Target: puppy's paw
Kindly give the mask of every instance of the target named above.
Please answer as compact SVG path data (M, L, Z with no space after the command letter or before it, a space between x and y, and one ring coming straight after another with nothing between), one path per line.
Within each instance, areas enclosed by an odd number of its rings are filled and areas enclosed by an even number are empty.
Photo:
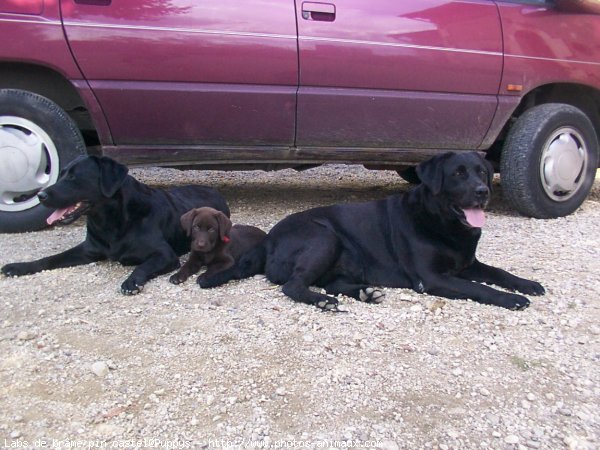
M530 301L526 298L520 295L512 294L504 294L498 299L497 306L503 307L512 310L521 310L526 309L530 305Z
M370 287L363 290L362 288L359 292L359 299L364 302L369 303L373 303L378 304L383 302L385 294L381 291Z
M522 280L515 286L515 290L521 293L528 295L532 295L537 296L545 294L545 289L540 283L533 281L526 280Z
M31 263L12 263L4 266L0 269L2 273L6 276L10 277L14 277L26 275L31 274L38 272L32 265Z
M213 288L221 285L225 283L223 282L219 279L218 274L215 276L206 276L203 274L204 275L200 275L197 279L197 283L200 287L204 289Z
M183 283L187 278L182 277L181 274L177 273L176 273L169 278L169 281L173 284L177 285Z
M125 295L134 295L139 294L142 290L143 289L143 285L139 285L136 281L131 279L127 279L121 286L121 293Z

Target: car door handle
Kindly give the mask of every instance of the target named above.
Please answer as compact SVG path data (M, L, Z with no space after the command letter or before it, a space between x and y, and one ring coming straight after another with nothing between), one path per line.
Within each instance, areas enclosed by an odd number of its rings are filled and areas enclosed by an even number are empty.
M302 16L304 20L326 21L330 22L335 20L336 13L336 9L334 4L329 3L307 2L302 2Z

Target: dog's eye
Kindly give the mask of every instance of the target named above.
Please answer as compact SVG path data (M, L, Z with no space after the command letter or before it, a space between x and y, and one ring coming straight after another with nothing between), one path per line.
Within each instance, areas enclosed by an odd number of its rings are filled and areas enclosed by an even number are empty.
M463 167L459 167L458 170L457 168L453 174L453 176L458 177L463 176L465 173L465 169Z
M209 228L208 231L210 233L214 233L215 231L215 229L213 228Z

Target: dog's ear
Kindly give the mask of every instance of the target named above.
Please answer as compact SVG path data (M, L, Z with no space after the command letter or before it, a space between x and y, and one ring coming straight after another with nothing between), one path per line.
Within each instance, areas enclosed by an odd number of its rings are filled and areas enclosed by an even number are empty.
M128 173L128 168L124 165L117 162L110 158L102 156L104 157L93 157L98 163L100 170L100 189L103 196L108 197L112 197L121 187Z
M494 174L494 168L491 162L480 155L481 158L483 162L487 172L487 184L490 191L491 193L492 189L492 185Z
M181 216L180 221L182 227L185 231L188 237L189 235L190 237L194 218L196 215L196 210L192 209Z
M221 240L225 242L229 241L229 234L231 230L232 226L231 220L221 211L217 211L215 214L215 219L216 217L219 227L219 235Z
M452 152L448 152L440 155L437 155L419 164L416 168L416 172L422 184L428 187L435 196L440 193L442 189L443 179L443 163L455 153Z

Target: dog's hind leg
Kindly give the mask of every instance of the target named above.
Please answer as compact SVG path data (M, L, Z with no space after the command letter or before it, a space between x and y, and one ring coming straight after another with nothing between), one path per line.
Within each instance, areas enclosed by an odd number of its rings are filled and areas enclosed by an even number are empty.
M325 289L328 294L335 295L342 294L367 303L381 303L384 298L384 293L379 290L368 285L355 283L351 281L347 280L342 277L339 277L324 286Z
M335 297L311 291L304 281L298 278L291 279L282 286L282 292L295 301L313 305L325 311L337 311L339 303Z
M295 256L294 266L289 277L282 287L282 291L288 296L296 301L313 305L325 311L337 311L339 302L335 297L311 291L309 287L314 284L320 278L332 267L339 255L337 240L332 234L332 237L315 239L311 242L305 242L302 247L302 251ZM267 274L269 277L269 270Z

